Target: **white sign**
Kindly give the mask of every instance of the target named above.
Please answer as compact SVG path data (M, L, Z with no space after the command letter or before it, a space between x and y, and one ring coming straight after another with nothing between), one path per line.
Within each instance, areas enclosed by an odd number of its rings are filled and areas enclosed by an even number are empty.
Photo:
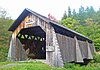
M46 46L46 51L48 51L53 52L54 50L54 46Z

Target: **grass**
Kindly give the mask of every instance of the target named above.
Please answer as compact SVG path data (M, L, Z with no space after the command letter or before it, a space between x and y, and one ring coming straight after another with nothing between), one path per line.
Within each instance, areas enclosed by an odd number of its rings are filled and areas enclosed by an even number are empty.
M66 68L68 70L100 70L100 63L95 63L93 59L90 63L89 61L89 64L81 66L81 65L73 63L65 63L64 68Z
M26 62L11 62L7 61L3 62L0 62L0 70L100 70L100 54L95 54L94 56L94 60L91 61L87 64L89 65L80 66L79 64L71 63L65 63L64 68L59 68L50 66L41 62L37 61L33 60L35 61L31 60L33 61L30 60Z
M71 63L69 64L65 64L64 68L59 68L50 66L41 62L37 61L31 61L29 62L0 62L0 70L100 70L100 63L95 63L94 66L89 65L85 66L81 66L76 64Z
M41 62L33 61L31 62L10 62L12 63L8 62L1 62L0 65L0 70L67 70L64 68L58 68L50 66ZM10 66L11 65L13 66Z

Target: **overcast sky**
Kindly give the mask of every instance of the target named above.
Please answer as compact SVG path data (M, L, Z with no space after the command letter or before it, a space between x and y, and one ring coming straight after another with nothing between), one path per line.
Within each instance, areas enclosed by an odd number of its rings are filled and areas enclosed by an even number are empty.
M10 15L13 19L16 19L21 13L25 8L28 8L32 10L45 16L46 16L50 13L52 15L56 17L54 18L60 19L63 15L64 11L67 11L68 6L70 6L72 10L75 9L78 11L78 9L81 5L86 8L86 6L93 6L97 11L99 9L100 5L100 0L0 0L0 7L5 8L5 9Z

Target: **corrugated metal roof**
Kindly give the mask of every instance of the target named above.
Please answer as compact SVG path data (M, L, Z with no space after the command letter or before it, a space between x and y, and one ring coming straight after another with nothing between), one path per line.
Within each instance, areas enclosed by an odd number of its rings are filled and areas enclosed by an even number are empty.
M65 27L57 22L51 20L46 17L35 12L27 8L26 8L21 14L15 21L9 29L9 31L13 31L16 30L16 29L21 23L25 18L27 15L31 13L38 17L51 24L54 26L58 26L58 28L67 30L68 33L69 31L72 36L74 35L75 37L76 36L78 36L76 37L80 39L84 40L82 39L87 40L91 43L92 43L92 40L91 40L83 35L70 29L66 27ZM56 29L57 29L57 28L56 27ZM61 30L60 29L60 31L61 31ZM60 32L59 31L59 33L60 33ZM66 34L65 33L65 35L66 35ZM72 35L72 34L73 34L73 35Z

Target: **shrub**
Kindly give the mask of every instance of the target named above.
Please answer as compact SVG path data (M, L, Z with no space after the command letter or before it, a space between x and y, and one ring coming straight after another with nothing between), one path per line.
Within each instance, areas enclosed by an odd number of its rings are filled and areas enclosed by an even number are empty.
M0 47L0 62L8 60L7 59L7 54L8 48L6 47Z
M94 56L94 62L96 63L100 63L100 54L94 54L93 58Z
M68 69L69 68L81 67L80 66L79 64L71 63L65 63L64 66L64 68Z

